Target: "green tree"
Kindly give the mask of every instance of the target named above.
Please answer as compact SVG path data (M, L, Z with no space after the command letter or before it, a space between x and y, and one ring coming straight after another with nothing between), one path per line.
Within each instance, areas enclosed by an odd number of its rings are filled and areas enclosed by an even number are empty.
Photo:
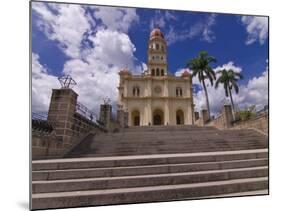
M230 97L232 110L233 119L235 120L235 111L233 99L232 94L232 89L234 89L237 95L239 91L239 87L237 82L239 79L243 79L243 76L239 73L231 69L223 69L217 72L217 74L219 76L216 82L215 87L217 89L220 83L221 84L222 84L224 88L226 97Z
M191 69L192 73L192 77L193 77L197 76L199 80L203 87L205 95L206 103L208 113L208 117L210 120L210 108L208 94L205 81L206 79L210 81L210 82L213 87L213 83L216 79L216 75L211 66L209 65L212 63L216 62L216 58L212 56L209 56L207 52L205 51L200 51L198 57L192 59L187 62L187 67L189 67Z

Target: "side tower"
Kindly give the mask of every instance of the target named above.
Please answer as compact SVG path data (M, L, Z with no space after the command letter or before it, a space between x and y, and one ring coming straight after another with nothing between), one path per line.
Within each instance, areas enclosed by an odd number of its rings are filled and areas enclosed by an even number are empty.
M151 31L148 44L148 63L147 61L148 69L148 74L152 76L162 76L167 75L167 47L165 39L163 33L159 30L161 29L157 28Z

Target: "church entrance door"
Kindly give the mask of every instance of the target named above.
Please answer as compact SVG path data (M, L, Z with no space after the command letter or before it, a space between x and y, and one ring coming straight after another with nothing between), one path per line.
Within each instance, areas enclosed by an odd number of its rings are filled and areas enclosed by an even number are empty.
M139 116L135 116L134 121L134 126L139 126L140 124L140 117Z
M182 110L177 110L176 115L176 121L177 125L181 125L184 124L184 114Z
M153 113L153 125L163 125L164 123L164 114L162 110L157 109L157 111L156 109Z
M136 110L132 112L132 125L135 126L139 126L140 124L140 112L137 110Z

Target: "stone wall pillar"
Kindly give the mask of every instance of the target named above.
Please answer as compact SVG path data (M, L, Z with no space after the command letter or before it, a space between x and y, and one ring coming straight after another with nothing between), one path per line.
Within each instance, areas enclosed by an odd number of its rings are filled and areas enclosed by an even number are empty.
M127 128L129 124L128 121L128 117L129 115L127 111L124 111L124 127Z
M232 126L233 118L232 112L231 105L224 105L222 109L222 113L224 122L224 127L226 128L230 128Z
M201 111L202 123L204 126L208 121L209 120L208 111L206 109L202 109Z
M125 111L121 109L118 109L117 112L117 121L121 128L125 128L128 127L128 112Z
M110 128L110 124L112 119L112 106L108 104L104 104L100 106L100 120L104 125L108 130Z
M199 112L195 111L197 112L194 112L194 117L195 121L199 119Z
M63 147L67 147L71 145L72 145L74 132L73 133L74 118L74 114L76 110L76 107L78 94L71 89L67 88L63 88L61 89L53 89L52 92L51 100L49 108L48 116L48 120L50 123L54 128L57 136L61 138L62 139Z
M121 128L124 128L125 126L125 113L123 109L118 109L117 112L117 122Z

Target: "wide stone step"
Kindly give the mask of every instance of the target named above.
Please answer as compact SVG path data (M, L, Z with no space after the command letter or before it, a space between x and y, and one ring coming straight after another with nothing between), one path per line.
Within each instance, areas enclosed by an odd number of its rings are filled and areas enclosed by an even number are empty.
M158 132L154 131L150 132L129 132L121 133L123 132L118 133L108 134L101 134L100 136L107 138L106 137L112 138L110 137L117 138L129 138L138 137L140 136L144 138L151 137L159 137L163 136L164 137L171 137L175 136L180 137L197 135L201 137L208 136L214 136L223 135L231 137L244 137L245 135L248 137L261 137L259 136L261 135L254 131L241 132L239 131L214 131L212 132L204 130L205 131L164 131Z
M257 159L252 159L232 161L207 162L193 163L167 164L154 165L121 167L99 168L75 169L57 170L32 171L32 181L45 180L73 179L84 178L109 177L138 175L155 174L175 173L184 172L199 171L210 170L231 169L238 168L242 168L262 166L268 166L268 159L261 158Z
M191 141L211 141L222 140L226 142L257 141L261 141L266 142L265 138L259 136L255 136L251 137L251 136L246 137L246 136L241 137L223 136L219 136L217 135L212 137L211 135L201 136L203 135L197 136L185 136L187 135L180 136L176 135L172 136L154 136L156 137L150 136L144 137L141 135L135 135L137 136L119 138L111 137L95 137L94 142L116 143L120 142L127 143L146 143L151 142L151 143L155 142L160 141L164 143L169 143L171 144L175 142L183 142L183 143Z
M229 139L227 138L234 139L238 139L239 141L239 138L246 139L260 139L267 140L267 136L260 135L257 133L238 134L219 132L215 133L203 132L198 133L190 132L189 133L185 132L180 133L178 132L176 133L164 132L162 133L131 133L133 134L126 133L106 134L102 134L95 136L95 140L109 140L107 141L114 140L144 140L149 139L147 140L161 139L168 140L170 141L176 139L174 140L181 139L196 139L198 140L203 139L203 140L207 138L210 139L214 138L215 139L223 139L227 141Z
M252 168L229 169L192 172L175 173L163 174L145 175L133 176L111 177L96 178L82 179L60 180L42 181L36 181L32 182L32 193L38 193L57 192L70 191L95 190L100 189L127 188L133 187L150 186L165 185L184 184L200 182L215 181L219 181L226 180L243 178L262 177L268 176L268 167L250 167Z
M255 140L250 140L243 142L244 141L230 142L225 142L217 140L216 142L200 141L194 141L178 142L176 141L172 143L166 143L161 141L147 142L137 143L131 142L126 143L124 142L106 143L108 142L100 143L94 143L93 142L92 147L97 146L105 146L109 144L108 148L125 147L123 148L130 147L149 147L153 146L166 147L171 147L176 146L183 147L187 146L188 147L195 145L194 147L199 147L206 148L211 145L215 145L218 149L221 146L245 146L249 145L266 146L266 144L263 144L259 143Z
M193 125L178 125L174 126L170 125L164 125L162 126L133 126L125 129L125 131L148 131L153 130L157 131L162 130L197 130L217 130L217 128L213 127L204 127Z
M237 145L233 144L229 145L223 144L211 144L198 145L200 144L192 145L177 145L175 144L171 146L161 145L157 147L137 145L135 146L126 145L128 146L117 145L109 147L94 147L81 155L84 156L123 156L135 154L137 155L154 154L160 154L175 153L179 152L184 153L209 152L216 151L233 151L237 150L256 149L264 149L266 146L255 144L241 144ZM75 154L72 155L75 157Z
M81 191L60 192L54 193L44 193L32 194L32 209L56 208L84 206L98 205L121 204L128 203L149 202L162 201L186 199L197 197L202 197L210 195L214 195L229 194L233 193L260 190L268 189L268 177L260 177L258 178L235 179L231 180L186 184L167 185L159 186L151 186L127 188L123 188Z
M77 169L89 168L110 167L135 166L148 165L171 164L185 163L208 162L222 161L237 160L254 159L259 158L268 158L268 149L261 149L257 150L252 150L230 151L219 151L200 153L187 153L165 154L144 155L140 155L105 157L79 158L68 158L60 159L42 160L32 161L32 171L44 170Z

